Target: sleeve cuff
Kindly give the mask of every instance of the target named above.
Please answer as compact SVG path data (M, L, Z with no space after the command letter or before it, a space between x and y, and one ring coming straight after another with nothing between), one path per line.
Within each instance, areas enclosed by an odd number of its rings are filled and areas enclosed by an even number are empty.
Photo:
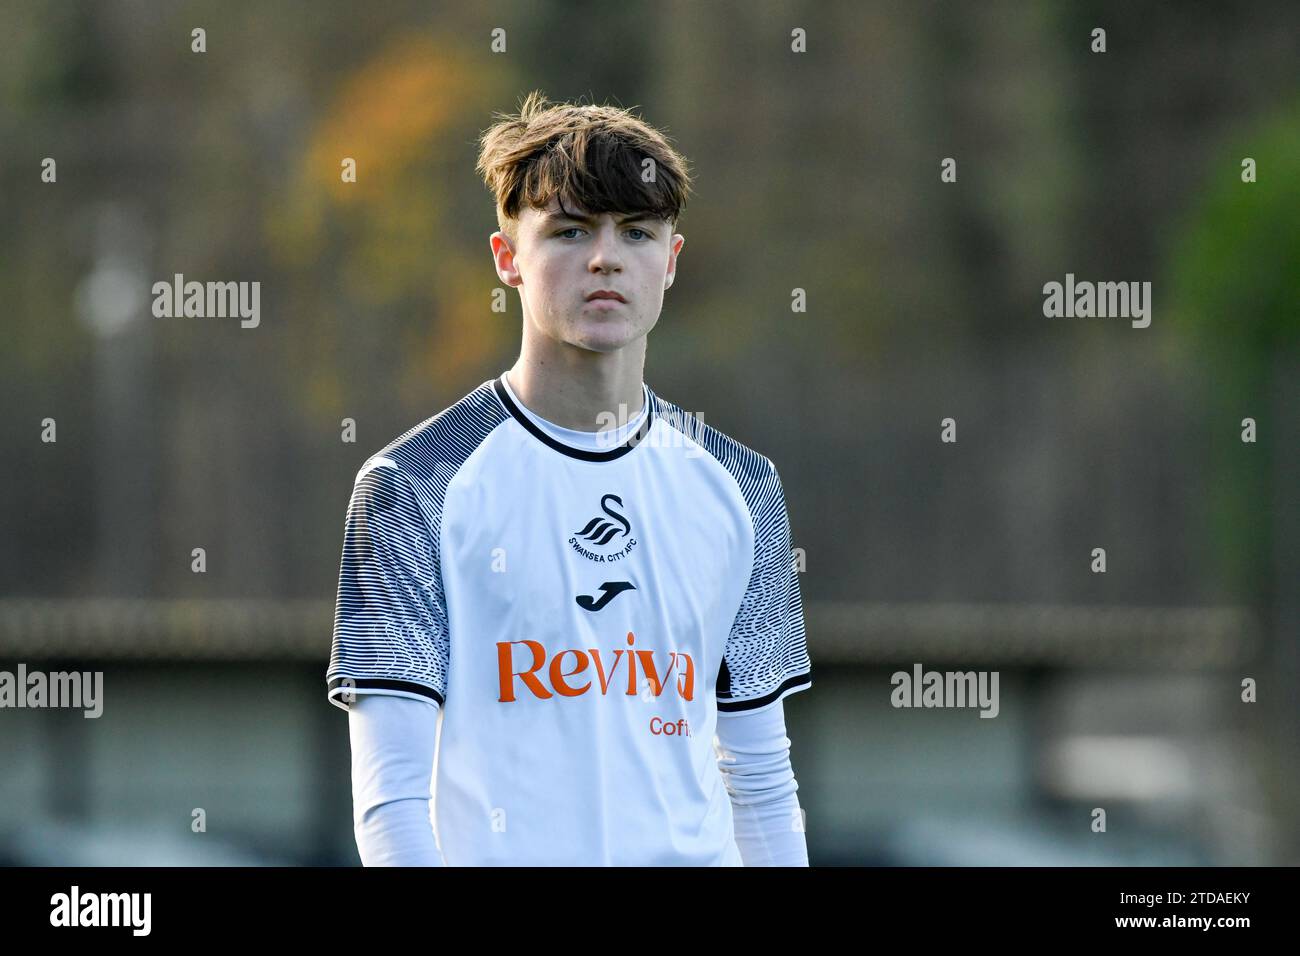
M355 695L366 694L413 698L434 703L441 709L444 704L444 696L438 691L423 684L403 680L375 678L355 678L343 676L328 679L328 701L346 712L351 702L347 698L348 694Z
M732 713L759 709L772 704L795 692L806 689L811 686L811 672L809 671L788 678L772 691L759 697L745 700L737 700L730 698L717 698L717 708L719 712Z

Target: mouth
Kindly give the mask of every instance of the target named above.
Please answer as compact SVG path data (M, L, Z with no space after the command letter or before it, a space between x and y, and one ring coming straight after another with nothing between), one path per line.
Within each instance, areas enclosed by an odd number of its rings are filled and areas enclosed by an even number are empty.
M622 295L612 290L599 290L588 295L585 300L589 301L610 300L625 303L626 301Z

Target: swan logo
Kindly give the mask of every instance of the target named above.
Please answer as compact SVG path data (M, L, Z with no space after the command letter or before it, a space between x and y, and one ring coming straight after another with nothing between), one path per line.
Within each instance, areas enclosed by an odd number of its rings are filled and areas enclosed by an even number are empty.
M630 534L630 523L623 515L611 509L610 501L622 507L622 499L612 494L605 494L601 500L601 510L611 521L598 515L590 520L583 529L574 533L577 537L599 546L607 544L612 538L621 534Z
M600 500L601 513L592 518L579 530L574 532L567 541L577 553L590 560L603 563L621 560L629 554L638 543L631 533L631 524L626 516L619 510L625 507L621 498L614 494L604 494ZM594 550L606 548L612 544L619 549L611 553Z

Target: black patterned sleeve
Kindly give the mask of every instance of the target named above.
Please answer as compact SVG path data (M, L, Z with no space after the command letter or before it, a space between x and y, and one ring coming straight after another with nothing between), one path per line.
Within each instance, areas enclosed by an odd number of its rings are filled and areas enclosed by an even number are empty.
M766 470L751 506L755 536L752 574L731 631L718 677L717 698L719 711L730 712L758 709L811 685L811 665L807 650L801 592L792 549L789 520L780 477L771 462L764 458Z
M356 478L346 519L344 543L338 587L331 658L327 674L328 700L346 710L357 694L366 693L410 697L444 704L449 664L448 621L440 570L438 538L417 498L410 479L389 460L378 457L367 462Z

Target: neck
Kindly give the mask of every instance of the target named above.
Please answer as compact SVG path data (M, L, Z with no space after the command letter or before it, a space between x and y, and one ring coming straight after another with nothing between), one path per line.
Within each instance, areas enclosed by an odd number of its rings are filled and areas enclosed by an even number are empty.
M561 343L553 343L553 347L539 347L525 339L519 358L507 373L508 382L519 400L533 413L559 426L581 431L604 431L624 425L640 413L644 403L642 384L646 339L642 338L617 352L599 353Z

